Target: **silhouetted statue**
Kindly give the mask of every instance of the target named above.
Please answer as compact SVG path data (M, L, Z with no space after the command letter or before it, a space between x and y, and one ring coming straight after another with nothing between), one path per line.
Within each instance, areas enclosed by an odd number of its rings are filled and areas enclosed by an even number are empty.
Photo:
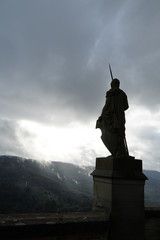
M119 88L120 84L119 80L115 78L115 79L112 80L111 84L111 88L106 94L106 100L105 105L103 108L101 116L98 119L96 124L96 128L100 128L102 132L102 136L101 137L104 144L110 152L112 156L117 158L120 157L125 157L129 156L128 151L125 135L125 112L129 107L128 103L127 96L124 91L123 91Z

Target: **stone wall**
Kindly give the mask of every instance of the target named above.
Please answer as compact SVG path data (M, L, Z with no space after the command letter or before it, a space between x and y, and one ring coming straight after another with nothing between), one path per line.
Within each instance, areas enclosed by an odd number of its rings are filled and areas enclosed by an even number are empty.
M102 240L109 240L109 219L107 219L103 213L93 212L88 213L75 213L53 214L52 213L46 214L27 214L15 215L0 215L0 235L6 240L14 239L41 240ZM145 210L145 230L146 240L160 240L160 209L154 208L155 209L150 208Z

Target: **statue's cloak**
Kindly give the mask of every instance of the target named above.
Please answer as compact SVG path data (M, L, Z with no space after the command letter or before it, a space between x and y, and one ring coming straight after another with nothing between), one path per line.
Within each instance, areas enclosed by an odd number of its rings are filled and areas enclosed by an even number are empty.
M106 94L106 100L105 105L102 111L101 117L97 120L96 128L100 128L102 132L102 136L101 137L103 142L107 148L111 153L114 156L120 155L124 155L126 151L126 148L124 140L125 140L125 110L129 109L128 103L127 96L123 90L119 89L110 89Z

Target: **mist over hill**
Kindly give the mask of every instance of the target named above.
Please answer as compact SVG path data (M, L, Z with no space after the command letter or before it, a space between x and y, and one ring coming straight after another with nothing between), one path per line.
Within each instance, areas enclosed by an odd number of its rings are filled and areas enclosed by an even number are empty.
M0 198L0 213L11 213L34 212L50 212L73 211L87 211L91 209L92 199L92 185L91 178L87 171L84 169L69 163L53 162L46 164L42 164L37 161L30 159L23 159L18 157L6 156L0 156L0 187L1 191Z
M55 161L43 164L37 161L13 156L0 156L0 214L7 213L17 213L40 212L61 212L84 211L90 211L92 207L93 189L93 178L89 174L93 171L94 167L82 167L72 164ZM155 171L150 171L148 170L144 172L149 179L146 183L145 188L145 206L160 206L160 192L159 188L160 184L160 173Z

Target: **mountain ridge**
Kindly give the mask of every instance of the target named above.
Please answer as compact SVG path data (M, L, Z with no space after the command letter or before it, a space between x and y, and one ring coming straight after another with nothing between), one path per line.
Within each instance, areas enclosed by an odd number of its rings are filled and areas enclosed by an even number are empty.
M0 187L1 191L0 198L0 213L12 213L45 212L56 212L89 211L92 209L93 192L93 178L89 175L95 168L91 166L78 166L71 163L67 163L56 161L49 162L44 164L32 159L27 159L14 156L1 155L0 158ZM151 170L144 170L144 174L149 178L145 185L145 206L160 206L160 192L159 188L160 184L160 173L157 171Z

